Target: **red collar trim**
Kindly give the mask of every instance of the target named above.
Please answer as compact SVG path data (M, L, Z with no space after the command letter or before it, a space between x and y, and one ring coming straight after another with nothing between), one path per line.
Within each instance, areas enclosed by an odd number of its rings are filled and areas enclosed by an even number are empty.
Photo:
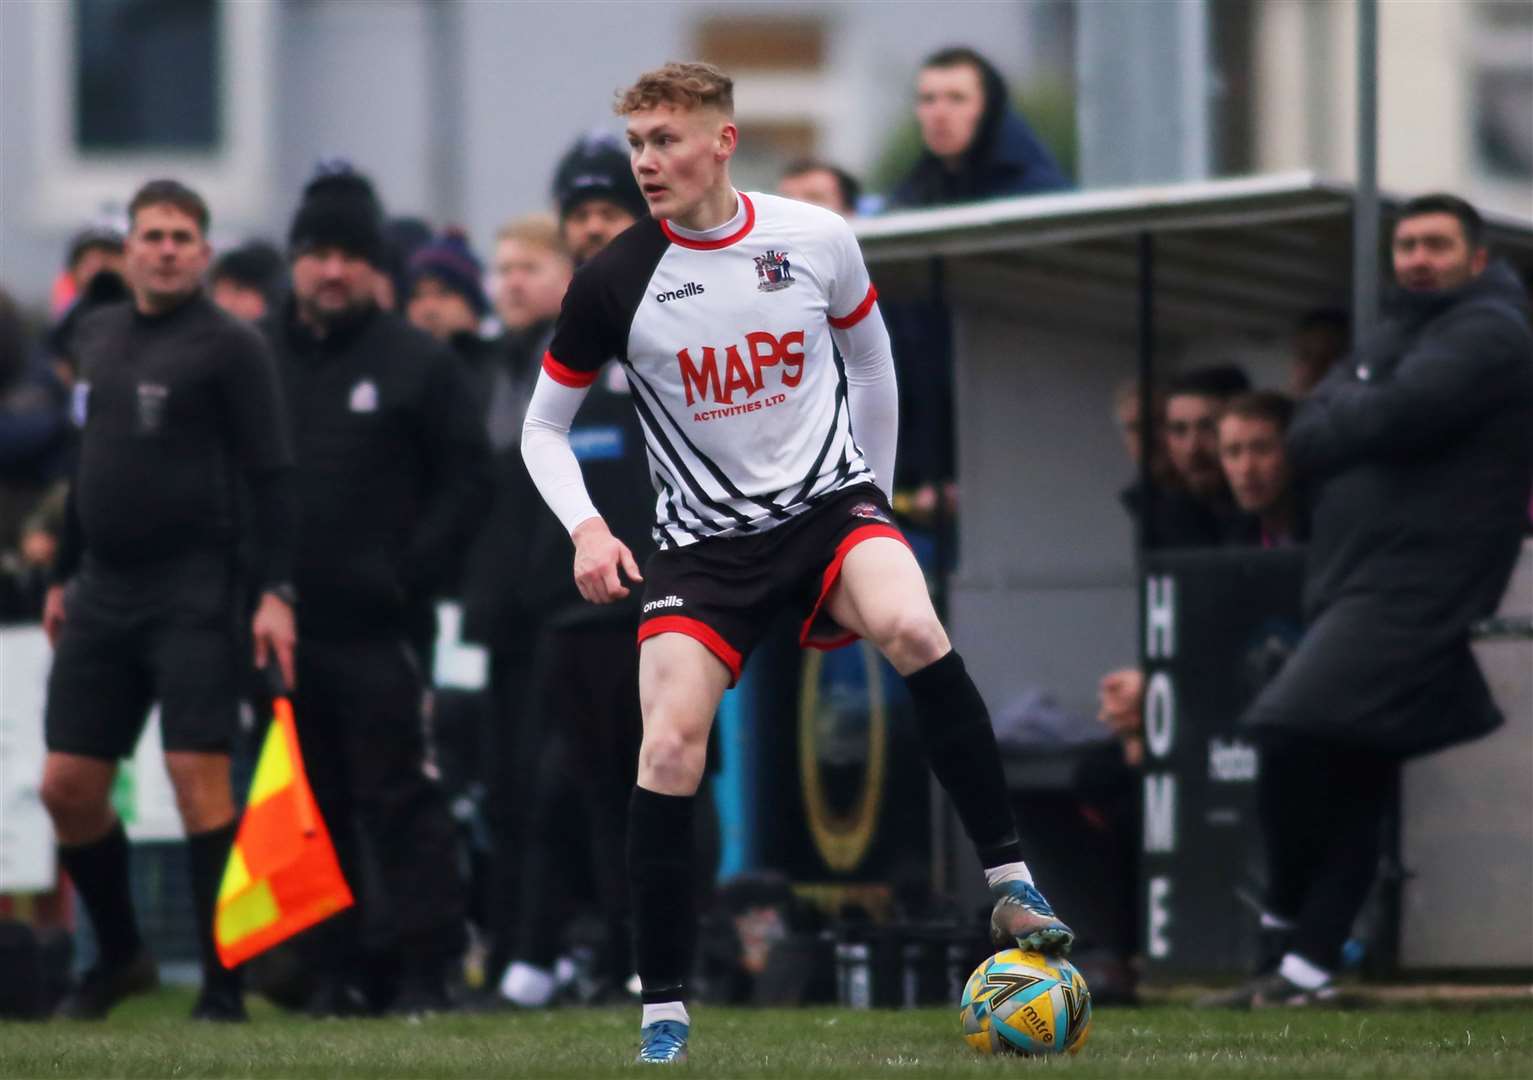
M739 196L745 208L745 220L740 229L732 235L717 240L703 241L689 239L674 231L667 220L661 220L660 225L667 238L673 243L689 249L705 251L718 250L732 245L740 241L751 232L755 222L755 214L754 205L744 192L738 192Z

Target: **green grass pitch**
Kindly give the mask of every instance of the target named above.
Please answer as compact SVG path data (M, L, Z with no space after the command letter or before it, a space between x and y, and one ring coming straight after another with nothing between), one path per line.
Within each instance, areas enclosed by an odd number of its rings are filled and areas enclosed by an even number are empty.
M1076 1059L982 1059L961 1042L954 1008L901 1011L697 1009L692 1054L683 1076L800 1078L995 1076L1047 1069L1050 1076L1089 1077L1533 1077L1533 1002L1477 1006L1408 1006L1342 1012L1268 1011L1253 1014L1209 1013L1168 1006L1098 1010L1089 1043ZM309 1022L256 1004L250 1025L226 1027L193 1024L185 1018L192 999L187 991L168 991L123 1005L106 1023L0 1023L0 1077L278 1077L282 1078L633 1077L638 1009L569 1009L539 1013L447 1016L416 1023L394 1020Z

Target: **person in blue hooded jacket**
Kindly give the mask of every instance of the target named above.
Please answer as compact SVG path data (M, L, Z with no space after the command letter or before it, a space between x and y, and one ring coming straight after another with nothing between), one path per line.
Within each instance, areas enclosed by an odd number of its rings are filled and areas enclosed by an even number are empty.
M923 207L1069 189L1073 184L1025 120L1011 106L1005 81L991 63L969 47L944 48L925 59L917 78L916 113L924 146L921 158L889 199L894 207Z

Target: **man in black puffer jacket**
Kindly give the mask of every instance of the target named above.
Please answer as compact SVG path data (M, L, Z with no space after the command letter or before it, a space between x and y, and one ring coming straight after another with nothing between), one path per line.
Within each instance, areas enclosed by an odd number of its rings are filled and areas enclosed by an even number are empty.
M305 764L349 882L370 925L382 905L391 913L402 973L394 1009L411 1014L448 1006L443 973L462 947L465 897L456 862L455 830L439 786L425 773L424 684L419 657L408 643L412 614L454 574L488 498L488 448L483 425L460 361L442 344L375 305L373 292L384 249L382 210L367 179L335 166L307 185L290 232L294 300L270 329L293 420L301 519L295 576L299 640L295 709ZM351 1011L347 987L359 955L354 915L318 928L312 965L320 982L310 1010L324 1015ZM377 890L363 869L369 858L375 861Z
M1503 720L1469 648L1470 626L1495 611L1519 554L1533 481L1533 344L1524 287L1507 265L1489 261L1477 212L1457 197L1434 194L1405 204L1392 239L1397 289L1385 320L1348 363L1339 363L1300 406L1287 436L1289 459L1312 496L1312 532L1305 586L1308 629L1296 652L1245 717L1263 746L1257 801L1268 857L1267 928L1289 935L1278 968L1220 1003L1240 1005L1319 1001L1331 992L1330 975L1375 874L1380 833L1402 759L1487 734Z

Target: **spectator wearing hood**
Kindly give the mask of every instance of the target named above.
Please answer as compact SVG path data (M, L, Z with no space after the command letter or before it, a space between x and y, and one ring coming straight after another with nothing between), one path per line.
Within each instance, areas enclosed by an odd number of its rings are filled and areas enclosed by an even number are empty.
M961 46L942 49L926 58L917 77L916 113L924 147L920 160L891 196L891 205L899 207L922 207L1068 189L1072 184L1047 148L1011 105L1005 81L993 65L973 49Z

